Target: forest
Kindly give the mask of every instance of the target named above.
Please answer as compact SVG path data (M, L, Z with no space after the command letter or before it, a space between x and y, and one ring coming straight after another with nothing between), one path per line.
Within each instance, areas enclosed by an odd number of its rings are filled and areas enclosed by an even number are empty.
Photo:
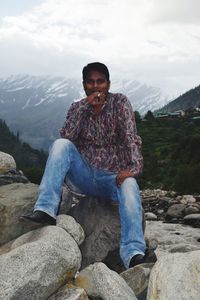
M140 189L149 188L159 188L169 190L174 190L180 193L200 193L200 184L199 180L200 176L200 120L193 121L189 118L180 118L165 120L156 119L151 112L147 113L144 119L141 118L138 112L135 113L137 124L138 134L142 137L143 145L144 168L143 173L139 178ZM19 134L15 135L10 131L5 121L0 120L0 151L6 152L12 155L16 161L18 169L22 170L32 183L39 183L44 170L47 157L47 153L42 150L36 150L20 140Z

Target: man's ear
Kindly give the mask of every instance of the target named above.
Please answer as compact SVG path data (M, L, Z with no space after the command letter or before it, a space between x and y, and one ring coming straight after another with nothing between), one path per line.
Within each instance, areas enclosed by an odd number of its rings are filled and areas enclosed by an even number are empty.
M83 80L82 83L84 89L85 91L85 82Z
M108 91L110 89L111 81L109 79L108 84Z

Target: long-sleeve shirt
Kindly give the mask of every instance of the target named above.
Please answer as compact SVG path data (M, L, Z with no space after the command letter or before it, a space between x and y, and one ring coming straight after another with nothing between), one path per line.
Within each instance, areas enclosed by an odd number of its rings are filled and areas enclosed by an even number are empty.
M71 140L76 146L81 154L87 161L91 165L99 169L107 170L112 172L117 173L121 170L129 170L133 172L135 177L142 172L143 160L141 152L141 139L137 134L136 126L133 109L127 97L119 93L108 93L106 100L99 114L95 114L92 107L85 98L72 104L67 114L66 121L60 131L61 137Z

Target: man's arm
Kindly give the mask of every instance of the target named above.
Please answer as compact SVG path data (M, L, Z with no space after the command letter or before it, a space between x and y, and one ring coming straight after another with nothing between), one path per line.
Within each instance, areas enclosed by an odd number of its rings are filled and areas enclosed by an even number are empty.
M137 131L136 126L134 114L131 104L128 99L124 96L121 103L120 107L118 110L118 127L119 143L124 146L126 150L127 160L129 162L126 170L121 170L117 175L116 182L119 187L125 179L129 177L136 177L142 172L143 164L143 160L141 152L141 146L142 142L140 137L137 135Z
M74 141L78 138L79 132L80 132L83 120L86 116L89 105L89 104L86 99L84 99L78 102L72 103L68 111L65 122L63 126L60 130L60 133L61 137L66 138L72 141Z
M75 141L78 137L79 134L82 127L83 121L87 115L87 112L90 106L93 107L94 111L97 110L101 110L102 107L105 101L106 95L102 93L98 92L94 92L86 97L86 98L78 102L72 103L67 114L67 116L64 125L60 130L60 133L61 137L66 138L72 141Z

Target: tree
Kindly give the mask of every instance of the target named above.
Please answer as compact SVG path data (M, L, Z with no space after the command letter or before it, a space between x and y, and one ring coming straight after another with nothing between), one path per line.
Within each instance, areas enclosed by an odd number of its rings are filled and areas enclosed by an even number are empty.
M154 121L155 119L155 118L152 112L149 110L146 114L144 118L145 120L150 121Z
M137 111L134 112L135 116L136 123L140 123L141 121L141 116L139 112Z

